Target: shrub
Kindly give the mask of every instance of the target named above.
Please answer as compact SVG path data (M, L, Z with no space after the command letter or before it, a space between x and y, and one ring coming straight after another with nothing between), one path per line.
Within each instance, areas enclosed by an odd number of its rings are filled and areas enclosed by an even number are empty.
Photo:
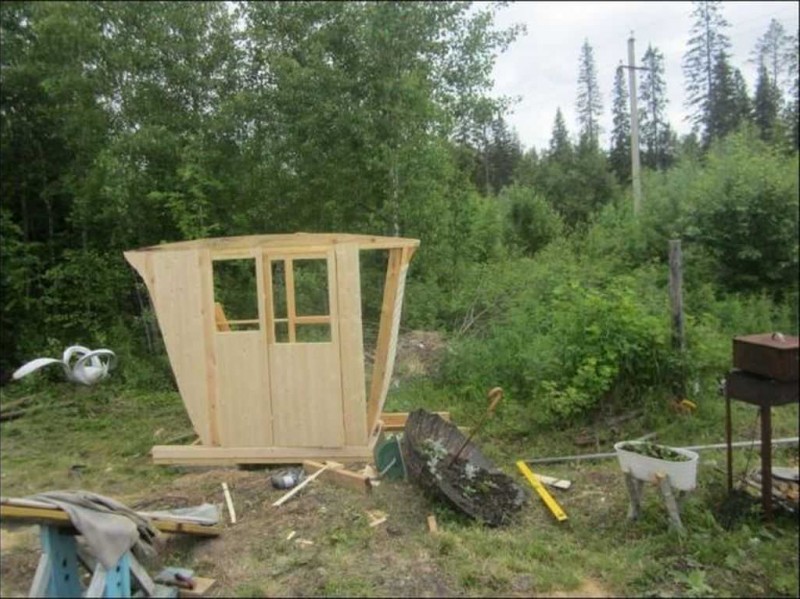
M625 401L633 401L651 387L670 384L676 376L678 363L670 347L665 293L656 284L654 270L642 269L633 276L608 275L605 264L581 265L565 242L554 244L541 253L538 260L516 260L484 285L506 299L502 310L490 310L487 320L454 340L443 370L445 381L454 385L465 395L480 396L489 385L500 384L516 399L534 408L538 419L544 425L582 416L617 394Z
M551 207L544 198L532 188L515 185L504 189L499 198L506 216L506 228L504 237L509 245L518 246L527 256L532 256L554 239L562 235L564 228L563 220Z

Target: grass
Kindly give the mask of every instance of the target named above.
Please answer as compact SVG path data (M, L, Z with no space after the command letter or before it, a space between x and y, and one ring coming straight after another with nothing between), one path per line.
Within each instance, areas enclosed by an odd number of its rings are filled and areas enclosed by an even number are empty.
M640 521L626 521L627 499L616 459L534 466L534 471L573 480L572 490L552 492L570 518L558 525L535 494L512 526L486 529L410 484L383 482L368 498L328 485L314 485L278 511L267 506L281 492L270 489L267 473L256 469L201 470L151 465L149 447L191 428L179 397L175 392L151 393L108 383L91 389L34 380L7 388L0 393L2 403L33 393L42 409L2 425L0 474L5 496L19 496L61 488L83 488L127 501L184 494L196 501L220 501L219 483L229 481L242 523L213 541L177 540L170 544L163 563L195 568L200 575L218 578L218 596L419 596L442 595L502 596L615 594L637 596L798 596L798 532L796 516L778 514L771 525L760 521L757 502L750 500L727 527L723 526L727 500L724 451L703 451L697 489L687 496L680 512L687 531L683 536L673 531L655 489L646 488ZM596 448L577 448L572 441L584 423L554 431L533 428L529 407L507 398L476 439L487 455L523 485L513 465L516 459L582 453ZM613 441L656 431L659 443L675 446L722 442L724 403L719 396L700 397L695 415L676 415L653 400L644 414L621 425ZM479 401L465 402L427 379L416 379L393 389L386 409L403 412L422 405L431 410L449 410L459 425L474 426L486 408ZM34 554L29 547L3 549L2 595L26 590ZM758 430L755 408L734 402L735 439L752 439ZM797 436L797 405L773 409L774 437ZM758 465L758 447L735 451L735 472ZM797 464L796 446L774 450L774 465ZM364 511L377 508L390 515L386 524L370 528ZM429 535L424 521L430 512L436 516L441 534ZM291 530L313 544L304 546L285 540ZM612 439L598 447L609 452Z

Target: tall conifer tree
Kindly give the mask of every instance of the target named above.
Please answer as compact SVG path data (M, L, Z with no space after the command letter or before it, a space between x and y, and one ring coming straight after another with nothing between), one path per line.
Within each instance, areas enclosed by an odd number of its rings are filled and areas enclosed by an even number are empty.
M620 182L629 182L631 175L631 161L630 157L631 149L631 125L630 112L628 106L628 92L625 80L625 74L621 65L616 71L613 88L612 109L612 121L613 125L609 157L610 166Z
M729 25L722 15L722 5L721 1L702 0L693 2L691 35L683 62L684 75L686 79L687 105L694 112L689 116L694 126L707 138L711 114L711 99L714 94L715 76L714 72L716 60L721 51L725 56L730 46L730 41L725 32Z
M596 146L600 131L599 120L602 113L602 102L594 60L593 49L586 39L581 49L579 65L577 111L580 128L580 138Z

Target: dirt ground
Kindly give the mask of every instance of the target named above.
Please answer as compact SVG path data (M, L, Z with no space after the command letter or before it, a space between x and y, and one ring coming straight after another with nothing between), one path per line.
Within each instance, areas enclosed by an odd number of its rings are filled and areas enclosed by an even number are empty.
M286 491L273 489L267 469L214 468L188 472L151 494L118 498L137 510L157 510L197 505L207 502L220 506L225 531L216 538L163 534L159 556L143 563L152 576L166 566L190 567L199 576L213 578L217 581L209 596L344 596L361 595L407 597L463 596L466 592L450 572L438 566L434 554L440 552L438 541L428 530L426 518L442 506L409 483L383 482L366 495L317 481L278 509L270 504ZM35 525L2 528L0 571L3 597L26 596L39 556L39 543ZM610 596L597 581L585 580L576 590L543 594L543 596L576 597ZM517 596L537 596L535 581L521 573L502 594ZM231 487L238 523L230 524L221 489L223 480ZM385 522L371 528L368 512L377 510L388 515Z

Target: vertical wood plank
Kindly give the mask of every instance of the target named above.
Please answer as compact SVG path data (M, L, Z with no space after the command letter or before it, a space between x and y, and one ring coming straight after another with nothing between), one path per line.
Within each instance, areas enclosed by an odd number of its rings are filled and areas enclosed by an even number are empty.
M335 247L335 261L338 303L338 321L342 386L343 413L346 445L351 446L366 445L368 436L367 427L366 394L364 378L364 359L362 327L359 250L356 244L342 244Z
M268 346L275 343L274 302L273 294L274 290L272 275L272 266L273 262L265 252L262 256L262 270L261 268L264 289L260 292L264 303L264 311L263 318L265 327L267 344ZM269 348L267 348L267 355L269 352Z
M256 276L258 299L260 337L259 348L259 358L258 371L261 378L262 400L262 409L268 421L262 425L267 429L265 433L271 446L274 442L274 423L269 364L269 349L270 329L274 335L274 326L272 322L272 298L271 265L269 261L261 250L255 250L256 266Z
M394 364L405 283L410 255L406 247L390 250L381 314L381 319L374 367L368 404L367 422L369 432L374 429L386 398Z
M217 364L214 337L216 330L216 324L214 302L213 268L209 249L197 251L197 264L200 272L202 329L205 349L205 388L207 400L208 416L211 446L220 446L219 419L217 400Z
M209 367L206 345L206 313L210 319L210 326L214 327L213 298L211 307L203 308L203 285L197 250L176 250L154 254L148 254L145 259L146 281L155 310L158 323L182 399L195 429L204 444L211 444L211 434L208 407L207 382L206 372Z
M288 338L290 343L296 342L295 319L296 321L295 296L293 262L292 258L288 258L284 261L285 267L285 277L288 330Z

